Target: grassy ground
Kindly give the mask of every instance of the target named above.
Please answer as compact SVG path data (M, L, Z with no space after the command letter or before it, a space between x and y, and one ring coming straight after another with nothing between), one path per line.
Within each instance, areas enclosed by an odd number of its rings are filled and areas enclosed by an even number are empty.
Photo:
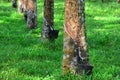
M13 9L10 2L0 2L0 80L120 80L120 27L120 4L118 4L114 1L109 3L106 2L102 4L100 1L96 2L92 2L86 1L86 18L87 36L89 47L90 61L91 63L94 67L93 74L87 77L85 76L72 75L68 75L64 77L62 77L62 57L63 51L62 53L63 41L63 34L64 4L64 0L55 0L55 29L59 29L60 31L59 38L56 40L55 45L51 43L45 44L44 44L40 41L41 29L42 25L43 7L43 0L38 0L38 16L39 14L38 21L38 28L34 30L30 30L26 27L26 23L23 19L23 15L17 13L17 9Z

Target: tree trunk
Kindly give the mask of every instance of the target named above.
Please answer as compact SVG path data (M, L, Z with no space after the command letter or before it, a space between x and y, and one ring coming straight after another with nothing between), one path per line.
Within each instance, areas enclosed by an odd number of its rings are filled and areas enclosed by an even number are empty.
M37 1L35 0L24 0L24 18L27 22L27 24L28 28L33 29L37 27Z
M53 27L54 25L54 0L44 0L44 14L43 21L42 32L42 36L41 34L42 38L43 42L44 41L49 37L48 32L49 34L49 26Z
M86 74L92 73L91 72L93 67L91 65L90 67L88 52L87 44L86 40L85 25L85 21L84 4L84 0L65 0L65 16L64 20L65 18L64 27L64 46L63 53L64 51L63 58L63 73L66 74L68 72L83 74L82 73L84 70Z
M26 0L18 0L18 12L21 13L22 13L24 9L24 3L25 5L24 1Z
M120 0L117 0L118 3L120 3Z

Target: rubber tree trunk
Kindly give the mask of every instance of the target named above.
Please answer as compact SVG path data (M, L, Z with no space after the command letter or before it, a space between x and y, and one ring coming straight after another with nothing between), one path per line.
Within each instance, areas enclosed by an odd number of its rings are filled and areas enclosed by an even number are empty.
M74 73L78 73L82 74L83 71L87 72L86 73L90 72L91 74L92 66L90 66L88 52L87 44L86 40L85 25L85 21L84 4L84 0L65 0L65 14L64 21L65 19L64 26L64 42L63 53L64 51L63 58L63 73L66 74L68 72Z
M120 0L117 0L118 3L120 3Z
M42 35L41 36L43 41L44 41L49 37L48 32L49 34L49 27L47 26L52 26L53 28L54 24L54 0L44 0L44 13L43 22L42 31Z
M27 1L23 0L18 0L18 12L21 13L22 13L24 8L24 4L27 4L25 2ZM17 1L16 0L16 2L17 2Z
M27 24L28 28L33 29L37 27L37 0L24 0L24 4L22 4L24 7L24 18L27 22Z

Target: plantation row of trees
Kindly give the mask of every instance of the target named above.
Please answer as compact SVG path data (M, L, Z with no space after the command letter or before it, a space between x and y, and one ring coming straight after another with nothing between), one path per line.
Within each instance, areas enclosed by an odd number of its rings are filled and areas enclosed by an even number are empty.
M91 74L93 66L92 67L89 61L88 49L87 44L86 38L85 23L85 11L84 13L85 8L85 4L84 0L65 0L65 9L64 26L64 37L63 58L62 64L63 68L63 73L65 74L69 72L74 73L82 74L83 72L83 71L87 74ZM54 41L58 36L58 30L54 30L54 0L44 0L44 10L43 23L42 32L42 36L41 36L43 41L46 41L46 39L51 40L49 41ZM19 12L23 12L22 11L23 8L24 17L27 22L27 26L31 29L36 27L37 25L37 1L35 0L19 0L18 7ZM12 0L12 3L13 7L16 7L16 0Z
M63 69L63 73L65 74L69 72L82 74L82 73L84 70L86 74L90 74L92 71L93 65L92 67L89 61L88 49L87 44L86 38L85 23L85 14L84 12L85 8L85 4L84 0L65 0L65 9L64 26L64 37L63 58L63 65L62 63ZM44 14L43 19L42 34L41 39L42 37L42 41L46 41L47 39L51 41L54 41L58 36L59 31L58 30L54 30L54 0L44 0ZM27 26L32 29L33 28L37 26L37 1L35 0L19 0L18 7L18 11L21 12L22 12L22 7L24 10L24 15L25 19L27 22ZM16 0L12 0L13 6L16 4ZM120 2L120 0L117 0L117 2ZM102 0L101 0L102 2L104 1ZM108 0L109 3L110 0Z
M119 59L120 55L119 53L120 49L119 40L120 34L119 30L120 30L119 26L120 26L119 22L120 20L119 16L120 12L119 5L115 0L108 2L108 0L104 0L102 3L101 0L90 0L61 0L20 0L9 0L9 2L2 0L0 2L0 30L1 28L0 35L0 57L1 55L0 62L0 80L5 80L9 79L12 80L16 79L25 80L25 79L42 80L94 80L92 79L99 80L120 80L120 61ZM84 76L84 73L88 75L91 74L90 76ZM12 6L16 8L11 8L11 1L12 1ZM59 37L58 39L58 33L60 30ZM19 11L16 10L17 6ZM21 12L23 14L17 14ZM94 71L93 74L92 70ZM94 70L93 68L94 65ZM88 46L89 43L89 47ZM89 52L88 51L89 48Z
M63 65L62 63L63 69L63 73L65 74L69 72L81 74L84 70L86 74L90 74L92 71L93 65L92 67L89 61L88 51L86 39L85 24L84 1L85 0L65 0L65 14L64 21L65 19L64 26L64 42L63 53L64 51L63 58ZM43 41L46 41L46 39L50 39L48 40L53 41L58 37L58 30L54 30L54 0L44 0L44 10L43 23L42 32L42 36L41 36ZM23 10L25 19L27 22L28 27L32 29L32 28L36 27L37 24L34 25L34 23L37 23L36 20L37 16L37 5L36 0L27 0L29 1L24 0L23 2L20 0L19 1L18 8L19 12L23 12L21 10L23 7L24 11ZM12 0L13 7L15 7L14 5L16 4L15 0ZM35 13L36 17L32 18L30 17L33 17L33 13L34 15Z
M65 19L64 26L64 42L63 53L64 51L63 58L63 73L65 74L69 72L82 74L83 70L84 70L86 74L90 74L92 72L92 68L93 68L90 64L89 60L87 44L86 40L85 25L85 21L84 4L84 0L65 0L65 14L64 21ZM54 0L44 0L44 16L43 21L44 19L42 33L42 38L47 38L47 36L50 40L52 39L56 39L52 37L50 37L50 28L52 27L54 31L53 25L54 27L54 19L53 21L54 17L53 18L54 14ZM58 34L53 33L53 36L55 36Z

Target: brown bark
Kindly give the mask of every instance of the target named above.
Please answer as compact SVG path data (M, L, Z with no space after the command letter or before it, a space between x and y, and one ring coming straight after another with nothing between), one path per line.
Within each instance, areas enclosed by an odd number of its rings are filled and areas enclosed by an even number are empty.
M18 12L21 13L23 12L24 8L24 1L26 0L18 0Z
M23 2L24 8L24 17L27 22L27 24L28 28L32 29L36 27L37 27L37 4L36 0L24 0L24 4Z
M120 3L120 0L117 0L118 3Z
M49 34L49 27L47 26L49 26L53 27L54 25L54 0L44 0L44 15L43 20L42 33L42 37L43 41L47 39L49 37L48 32Z
M90 67L89 60L88 51L86 39L85 26L85 21L84 4L84 0L65 0L65 16L64 20L65 18L64 31L65 29L64 34L64 47L63 52L64 50L63 59L63 72L64 74L70 71L70 72L75 73L79 73L81 74L83 70L84 70L87 74L89 70L91 73L92 67L91 65Z

